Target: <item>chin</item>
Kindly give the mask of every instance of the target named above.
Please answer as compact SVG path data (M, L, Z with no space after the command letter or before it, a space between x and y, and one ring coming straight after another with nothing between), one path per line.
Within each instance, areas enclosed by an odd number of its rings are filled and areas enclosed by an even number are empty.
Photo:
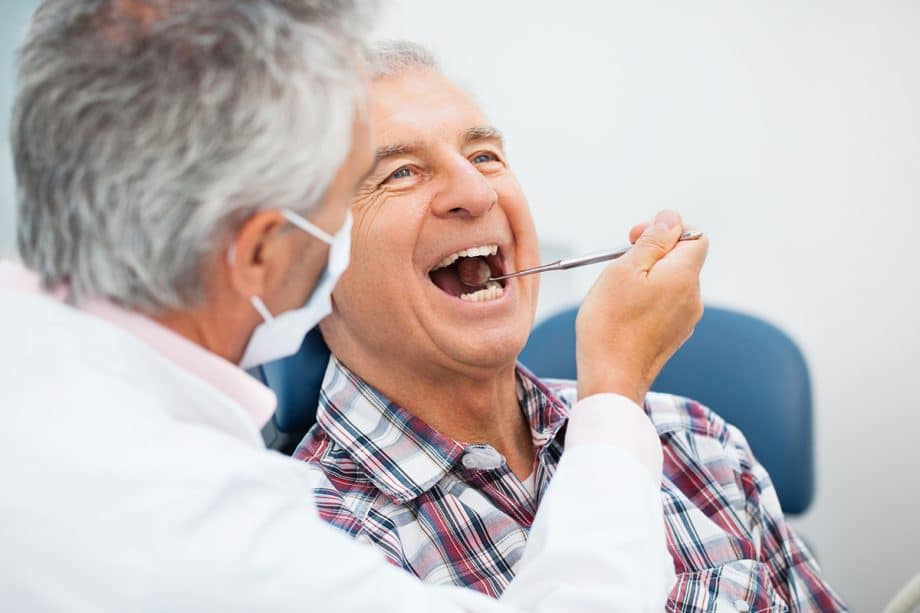
M470 331L466 331L461 336L449 340L443 348L458 361L471 366L497 369L513 365L526 343L529 333L529 327L519 323L514 328L504 327Z

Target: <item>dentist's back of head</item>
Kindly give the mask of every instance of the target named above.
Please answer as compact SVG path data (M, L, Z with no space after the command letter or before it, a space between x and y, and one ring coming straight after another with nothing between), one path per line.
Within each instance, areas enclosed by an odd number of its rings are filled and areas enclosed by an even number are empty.
M18 192L18 248L24 263L39 274L46 288L67 284L74 301L97 297L149 313L197 306L204 299L202 269L208 254L249 215L267 207L291 209L306 215L320 201L348 152L353 120L364 91L355 60L371 11L360 1L259 0L192 2L173 0L48 0L40 7L21 50L12 126L12 141Z

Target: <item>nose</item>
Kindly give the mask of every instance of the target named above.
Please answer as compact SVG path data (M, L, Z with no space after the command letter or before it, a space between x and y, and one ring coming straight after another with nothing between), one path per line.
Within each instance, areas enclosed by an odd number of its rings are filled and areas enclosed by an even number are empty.
M434 214L441 217L461 217L476 218L486 213L497 204L498 196L490 183L479 171L476 167L465 158L460 157L450 164L444 175L444 180L440 190L436 194L431 203L431 209Z

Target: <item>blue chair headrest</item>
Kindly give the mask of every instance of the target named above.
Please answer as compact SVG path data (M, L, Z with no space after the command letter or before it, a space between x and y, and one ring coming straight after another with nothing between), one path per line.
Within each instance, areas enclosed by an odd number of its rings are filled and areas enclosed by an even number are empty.
M794 342L778 328L753 316L725 309L708 306L693 335L665 366L654 383L653 390L683 395L703 403L743 432L757 457L770 474L786 513L803 513L812 501L814 489L814 466L812 400L810 378L804 357ZM544 320L535 328L519 360L540 377L576 379L575 350L575 321L577 306Z
M258 376L274 391L277 397L277 407L271 423L279 432L301 437L312 425L315 421L321 386L329 358L330 352L317 327L307 334L301 347L296 354L261 366Z

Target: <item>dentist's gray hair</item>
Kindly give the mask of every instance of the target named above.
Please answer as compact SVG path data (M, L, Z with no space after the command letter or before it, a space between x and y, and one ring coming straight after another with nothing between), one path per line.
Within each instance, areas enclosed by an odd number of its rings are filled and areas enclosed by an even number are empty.
M358 0L46 0L38 10L20 52L11 134L17 184L19 253L25 264L39 273L45 288L68 283L72 301L101 297L133 309L151 313L197 305L204 297L204 264L239 224L259 209L287 207L305 214L320 201L350 148L352 122L364 99L363 79L358 63L376 3Z

